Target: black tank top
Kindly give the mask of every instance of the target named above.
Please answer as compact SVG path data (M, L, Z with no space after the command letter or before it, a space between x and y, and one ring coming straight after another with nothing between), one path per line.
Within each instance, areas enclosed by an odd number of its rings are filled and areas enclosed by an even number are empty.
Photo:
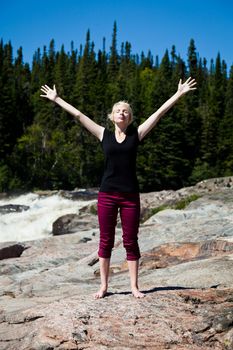
M126 136L123 142L120 143L116 141L115 132L112 132L107 129L104 130L102 144L105 160L104 172L100 188L100 192L119 192L138 193L139 191L138 181L136 175L136 166L137 148L140 142L138 136L138 132L136 127L129 126L126 132Z

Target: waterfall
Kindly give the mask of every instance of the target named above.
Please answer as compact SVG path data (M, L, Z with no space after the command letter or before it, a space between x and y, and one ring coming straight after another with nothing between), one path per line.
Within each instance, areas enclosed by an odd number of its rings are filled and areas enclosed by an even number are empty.
M51 234L53 222L62 215L78 213L80 208L96 201L94 200L74 200L65 198L58 194L54 194L49 196L43 196L33 193L26 194L15 197L2 199L0 201L0 206L12 204L13 205L20 205L29 206L29 209L21 212L13 212L4 214L0 214L0 242L19 241L27 241L47 237Z

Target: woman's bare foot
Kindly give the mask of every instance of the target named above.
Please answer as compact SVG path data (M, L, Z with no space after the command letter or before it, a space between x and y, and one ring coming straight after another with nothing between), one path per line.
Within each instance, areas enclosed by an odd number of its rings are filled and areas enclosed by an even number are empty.
M133 288L132 291L132 295L136 298L144 298L145 296L145 294L141 293L137 288Z
M98 299L103 298L106 296L107 292L107 288L104 286L100 288L98 292L94 294L94 299Z

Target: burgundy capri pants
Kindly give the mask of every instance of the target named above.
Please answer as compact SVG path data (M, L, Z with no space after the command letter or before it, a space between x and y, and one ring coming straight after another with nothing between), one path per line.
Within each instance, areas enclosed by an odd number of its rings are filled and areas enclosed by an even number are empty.
M126 250L126 254L127 260L134 261L140 259L140 252L138 244L138 234L140 214L140 198L139 193L130 193L108 192L99 192L98 197L98 216L100 231L100 238L98 256L104 258L110 258L112 250L114 246L115 234L115 229L117 222L118 211L120 213L123 235L123 245Z

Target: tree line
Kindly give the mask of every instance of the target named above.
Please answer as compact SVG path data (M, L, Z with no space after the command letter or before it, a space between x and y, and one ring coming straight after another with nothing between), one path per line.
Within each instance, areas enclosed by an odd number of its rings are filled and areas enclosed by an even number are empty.
M193 184L205 178L233 175L233 66L228 70L225 61L221 60L220 53L207 67L207 59L199 57L193 39L190 40L186 61L177 54L175 46L170 51L166 51L160 62L158 56L154 57L151 52L133 55L131 45L128 41L122 43L119 50L117 44L117 26L114 22L111 46L107 53L104 38L102 50L96 51L88 29L85 44L76 49L72 41L70 51L66 52L63 45L59 51L55 51L55 43L52 39L49 46L35 52L31 66L23 61L23 51L21 46L18 50L16 56L13 60L13 49L11 43L0 42L0 191L44 189L69 189L99 186L103 167L103 158L101 146L79 123L57 106L41 98L40 86L45 84L56 85L59 95L101 125L111 128L111 123L106 117L114 103L120 100L127 100L133 107L135 125L139 125L172 95L176 92L179 79L185 79L190 76L196 79L198 89L182 98L160 121L145 139L139 148L137 172L141 191L175 189Z

